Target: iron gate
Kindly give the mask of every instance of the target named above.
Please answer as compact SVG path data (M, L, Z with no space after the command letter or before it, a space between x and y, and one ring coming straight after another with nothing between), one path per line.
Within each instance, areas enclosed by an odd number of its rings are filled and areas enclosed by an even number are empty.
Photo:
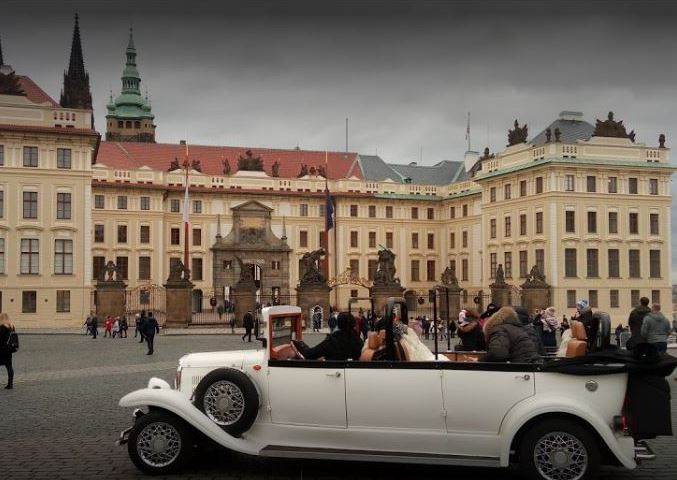
M152 311L159 324L164 325L166 321L166 291L164 287L156 284L148 284L144 285L140 285L134 288L125 290L125 312L131 325L133 325L133 317L137 314L143 311L148 312Z

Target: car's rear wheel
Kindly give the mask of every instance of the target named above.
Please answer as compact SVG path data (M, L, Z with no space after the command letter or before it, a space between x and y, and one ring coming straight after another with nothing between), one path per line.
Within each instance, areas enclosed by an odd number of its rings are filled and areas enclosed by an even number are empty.
M211 372L202 379L195 390L194 399L194 405L230 435L239 436L251 427L257 416L259 405L259 397L256 389L252 382L243 372L232 369L219 369Z
M520 465L522 470L528 478L535 480L587 480L596 478L599 469L600 459L599 448L595 436L586 428L574 422L564 419L550 419L534 425L522 439L520 450Z
M178 417L168 412L162 411L152 411L137 420L129 436L128 451L131 459L137 468L147 473L154 474L164 474L174 472L181 469L191 457L194 445L194 435L191 427Z

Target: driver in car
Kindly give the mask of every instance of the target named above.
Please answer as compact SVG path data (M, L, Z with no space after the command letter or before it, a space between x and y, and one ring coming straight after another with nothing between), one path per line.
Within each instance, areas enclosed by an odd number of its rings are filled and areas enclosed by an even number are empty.
M354 328L354 317L348 312L342 312L338 314L337 323L338 329L326 337L327 338L314 347L308 347L305 343L301 342L293 341L295 346L305 359L318 359L322 357L326 360L343 360L352 359L356 360L360 358L363 342L356 334Z

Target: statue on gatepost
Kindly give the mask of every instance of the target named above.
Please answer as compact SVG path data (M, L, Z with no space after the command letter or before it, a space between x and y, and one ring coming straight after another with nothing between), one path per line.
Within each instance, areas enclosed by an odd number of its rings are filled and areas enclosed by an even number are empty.
M106 264L100 278L101 281L114 282L112 281L118 282L122 281L121 273L119 268L113 261L109 260Z
M498 264L498 266L496 270L495 278L495 282L493 282L497 285L506 285L505 279L505 275L504 270L502 264Z
M172 263L167 281L172 282L190 281L190 271L183 263L179 258L177 261Z
M531 269L522 287L525 288L546 288L550 285L547 284L545 275L541 272L537 265L534 265Z
M458 287L459 285L458 280L455 273L455 269L449 266L447 266L442 274L441 279L443 286L451 286Z
M321 264L320 264L322 257L326 255L324 248L320 248L320 249L305 253L301 259L301 266L302 268L300 284L302 286L315 285L326 285L326 279L321 270Z
M389 248L383 248L378 252L377 269L374 278L373 286L400 286L400 279L394 276L396 272L395 263L395 255Z

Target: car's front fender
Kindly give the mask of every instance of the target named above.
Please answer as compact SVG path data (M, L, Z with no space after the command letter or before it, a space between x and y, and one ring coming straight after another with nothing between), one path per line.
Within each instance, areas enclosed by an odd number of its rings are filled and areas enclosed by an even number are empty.
M170 389L166 383L157 379L151 379L149 387L131 392L120 399L119 403L120 407L155 407L164 409L173 413L217 443L231 450L246 454L257 455L261 446L242 437L236 438L228 434L195 407L186 396L175 390Z

